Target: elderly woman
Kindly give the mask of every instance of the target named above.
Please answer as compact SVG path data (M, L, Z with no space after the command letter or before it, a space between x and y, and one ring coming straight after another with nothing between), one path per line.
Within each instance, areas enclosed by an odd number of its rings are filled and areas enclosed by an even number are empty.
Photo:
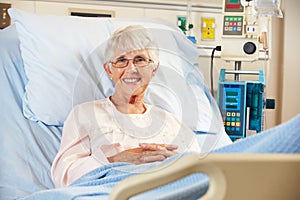
M144 103L143 99L147 88L151 80L156 73L159 67L158 54L158 49L150 33L143 26L129 26L115 32L108 41L105 54L106 59L104 67L107 74L115 84L115 93L108 98L85 103L76 106L71 112L65 122L63 130L61 145L58 153L52 165L52 175L54 183L58 187L62 187L68 185L88 172L98 167L109 163L118 162L127 162L138 164L161 161L173 155L187 151L200 151L195 135L192 130L187 127L183 124L171 114L157 107Z

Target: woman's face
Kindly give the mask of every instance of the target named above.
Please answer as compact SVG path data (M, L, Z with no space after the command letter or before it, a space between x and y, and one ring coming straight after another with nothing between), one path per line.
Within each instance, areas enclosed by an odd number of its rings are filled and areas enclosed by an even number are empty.
M107 64L104 65L106 71L110 77L111 77L115 84L116 89L116 93L121 93L124 95L131 95L129 96L138 95L143 95L152 78L155 74L157 70L158 66L153 66L154 64L149 55L148 50L137 50L135 51L128 52L124 54L116 54L116 55L111 64L111 67Z

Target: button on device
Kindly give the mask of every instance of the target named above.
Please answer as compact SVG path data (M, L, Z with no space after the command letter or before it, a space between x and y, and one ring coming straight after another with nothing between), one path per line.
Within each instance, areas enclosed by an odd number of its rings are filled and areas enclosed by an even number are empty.
M255 53L256 51L256 45L252 42L248 42L244 44L243 49L245 53L250 55Z

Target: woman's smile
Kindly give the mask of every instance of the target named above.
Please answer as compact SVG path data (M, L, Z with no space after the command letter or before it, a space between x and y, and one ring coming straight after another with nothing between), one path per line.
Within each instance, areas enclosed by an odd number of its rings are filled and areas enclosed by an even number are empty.
M135 84L141 81L141 78L124 78L121 80L127 84Z

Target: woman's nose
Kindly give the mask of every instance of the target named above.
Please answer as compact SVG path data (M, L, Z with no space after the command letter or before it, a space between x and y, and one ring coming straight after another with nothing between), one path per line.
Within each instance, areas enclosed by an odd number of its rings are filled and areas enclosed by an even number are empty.
M134 64L133 60L129 60L128 62L127 69L130 70L135 70L136 72L136 66Z

